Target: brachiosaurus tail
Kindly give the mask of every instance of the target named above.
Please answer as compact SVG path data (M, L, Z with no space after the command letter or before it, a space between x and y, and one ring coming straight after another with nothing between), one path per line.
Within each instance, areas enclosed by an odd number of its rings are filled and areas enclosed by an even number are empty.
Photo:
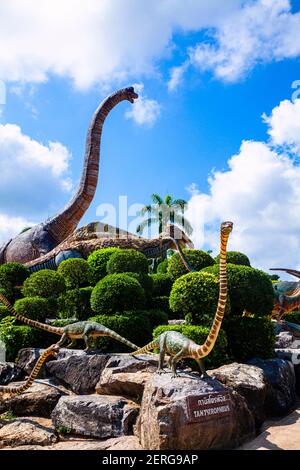
M41 354L30 375L24 384L20 386L16 386L12 387L10 386L0 386L0 392L13 394L16 395L20 394L30 388L34 381L37 377L45 361L49 356L54 355L59 351L57 345L53 345L48 348Z
M130 354L133 355L138 355L149 352L150 351L157 347L159 347L159 343L157 339L154 340L143 347L139 349Z
M19 321L26 324L26 325L34 327L45 331L59 335L61 335L64 333L64 329L59 327L55 327L50 325L44 324L34 320L25 317L17 313L8 300L4 295L0 293L0 300L8 309L11 314Z
M139 348L139 347L132 343L115 332L105 327L104 332L105 330L106 335L118 341L135 350Z
M225 222L221 224L221 236L220 251L219 274L219 296L217 308L213 323L205 343L197 348L196 357L201 358L207 356L212 350L216 342L221 326L225 311L226 304L227 298L227 279L226 256L227 244L230 232L232 231L233 224L230 222Z

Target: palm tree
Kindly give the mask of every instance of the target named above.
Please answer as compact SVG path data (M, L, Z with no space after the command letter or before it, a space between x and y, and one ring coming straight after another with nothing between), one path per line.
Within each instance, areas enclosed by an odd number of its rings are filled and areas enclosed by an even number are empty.
M182 199L174 199L171 195L167 194L164 199L157 194L152 194L151 197L153 204L147 205L142 208L139 214L141 217L147 216L137 227L136 231L138 234L142 234L145 228L150 227L155 224L158 224L158 231L160 235L169 223L177 225L184 230L187 235L191 235L193 230L191 225L188 220L184 216L184 212L188 203Z

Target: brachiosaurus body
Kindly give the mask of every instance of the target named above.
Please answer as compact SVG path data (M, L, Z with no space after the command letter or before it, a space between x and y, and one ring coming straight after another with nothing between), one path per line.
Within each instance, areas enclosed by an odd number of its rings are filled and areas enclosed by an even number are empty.
M92 349L92 343L94 338L101 336L108 336L124 344L132 349L136 349L139 347L122 337L115 332L96 322L92 321L83 321L77 322L61 327L57 327L38 322L27 318L17 313L3 294L0 294L0 299L7 308L9 309L10 313L16 317L16 319L29 326L34 327L61 336L61 337L56 346L61 347L68 339L72 342L67 346L72 347L77 339L83 339L86 346L86 351Z
M175 378L176 374L176 363L180 360L186 358L194 358L198 363L203 377L206 374L202 359L210 353L214 346L220 330L225 311L227 296L227 281L226 258L226 252L228 239L233 227L232 222L225 222L221 224L221 238L220 263L219 299L217 309L211 329L204 344L200 346L179 332L173 331L167 331L158 336L154 341L132 353L132 355L136 355L145 353L157 348L160 350L158 371L160 373L164 372L163 367L165 353L170 354L170 359L169 363Z
M6 394L14 395L18 395L24 392L29 388L30 388L33 383L37 377L44 363L49 356L56 356L59 351L59 347L56 344L49 347L41 354L32 371L30 375L24 384L17 386L0 386L0 392Z
M132 102L139 97L135 92L133 87L128 87L120 90L110 95L102 102L94 114L87 133L84 167L79 187L76 193L69 203L55 216L23 232L13 239L9 241L0 248L0 264L13 261L24 263L29 262L49 252L68 237L74 231L82 217L90 205L94 196L97 186L99 170L100 148L103 124L110 111L119 103L125 100Z

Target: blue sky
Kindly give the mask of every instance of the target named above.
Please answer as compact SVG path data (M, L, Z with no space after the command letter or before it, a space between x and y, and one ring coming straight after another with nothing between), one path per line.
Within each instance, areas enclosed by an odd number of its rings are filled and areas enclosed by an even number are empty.
M123 103L113 110L104 126L98 191L81 224L99 219L95 211L102 202L117 206L119 195L127 195L129 204L148 203L153 192L163 195L167 193L189 200L196 245L217 252L219 223L222 218L232 218L236 226L231 248L248 253L254 265L267 269L275 264L299 268L300 229L296 213L300 208L298 157L300 145L300 102L292 98L292 83L300 79L300 0L228 0L222 7L219 1L186 0L184 9L180 0L152 0L147 3L131 0L72 2L73 10L65 23L64 12L69 11L70 0L46 2L49 13L46 18L39 4L33 0L12 0L10 7L2 6L1 22L11 27L0 34L0 40L7 46L0 50L0 77L6 85L7 96L0 123L0 242L16 234L24 225L38 222L56 212L69 200L81 176L87 126L96 107L107 94L125 85L139 84L142 97L131 118L125 115L133 109L131 103ZM288 218L286 207L293 207Z

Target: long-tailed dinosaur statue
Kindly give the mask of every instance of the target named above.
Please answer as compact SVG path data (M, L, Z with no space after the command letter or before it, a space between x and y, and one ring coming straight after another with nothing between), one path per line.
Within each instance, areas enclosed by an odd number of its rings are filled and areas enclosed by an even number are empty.
M110 226L98 223L94 223L82 228L75 232L70 237L47 254L37 259L25 264L32 272L42 269L56 269L62 261L69 258L80 257L85 258L91 253L97 249L111 247L130 248L135 249L145 254L146 258L155 258L165 255L168 249L178 249L185 265L187 262L181 249L187 247L193 248L193 243L182 230L173 225L169 225L161 236L153 239L146 239ZM99 231L93 231L93 226L97 226Z
M219 296L217 308L213 323L207 338L203 345L198 345L194 342L179 332L175 331L167 331L158 336L154 341L132 353L133 356L148 352L156 348L160 349L158 373L164 372L163 366L164 360L165 353L171 355L169 363L173 373L173 377L177 376L176 369L176 363L183 358L193 358L198 362L202 375L205 376L206 372L202 360L205 357L212 351L218 336L221 326L225 311L227 296L227 279L226 256L227 245L228 239L233 227L232 222L225 222L221 224L221 235L220 258L219 269L220 273L219 290Z
M83 171L79 187L75 195L65 207L58 214L39 224L23 232L13 239L9 241L0 248L0 264L12 261L23 263L29 262L46 254L66 239L74 231L82 217L90 205L94 196L96 189L98 180L100 153L100 147L103 125L106 118L112 109L119 103L126 100L132 103L139 97L135 92L133 87L129 87L120 90L110 95L100 104L93 117L90 124L87 135L86 146Z
M59 347L55 344L49 347L41 354L32 371L30 375L24 384L16 386L0 386L0 392L4 394L17 395L21 394L31 387L31 386L37 377L44 363L49 356L56 356L59 351Z
M57 327L45 324L25 317L17 313L5 296L0 293L0 300L8 309L13 316L19 321L29 326L36 328L61 336L61 339L56 343L59 348L68 341L66 340L72 341L67 347L72 347L77 339L83 339L85 343L86 347L85 351L88 351L93 348L93 339L100 336L107 336L120 342L132 349L137 349L138 347L115 332L96 322L92 321L83 321L77 322L67 325L64 327Z

